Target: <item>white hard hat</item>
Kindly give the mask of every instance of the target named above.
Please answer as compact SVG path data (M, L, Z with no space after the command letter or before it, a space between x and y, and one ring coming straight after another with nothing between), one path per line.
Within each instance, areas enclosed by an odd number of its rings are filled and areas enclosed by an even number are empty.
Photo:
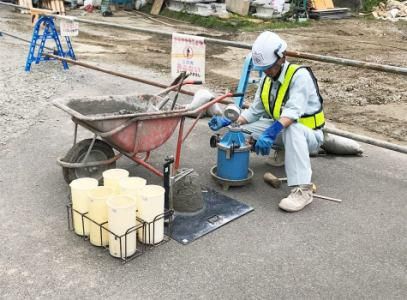
M283 57L283 53L287 48L287 43L276 34L269 31L265 31L259 35L253 44L252 49L252 59L254 66L257 70L263 71L271 67L279 58Z

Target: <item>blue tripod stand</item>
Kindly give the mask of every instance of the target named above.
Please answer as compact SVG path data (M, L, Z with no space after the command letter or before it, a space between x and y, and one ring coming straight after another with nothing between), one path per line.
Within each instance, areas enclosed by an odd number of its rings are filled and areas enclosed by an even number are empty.
M237 106L242 107L244 103L244 95L247 89L248 85L253 83L257 83L258 80L252 79L250 77L250 73L254 70L254 66L252 62L252 57L251 53L246 56L243 67L238 86L236 92L237 93L243 95L234 98L234 102ZM261 77L261 73L259 70L259 77Z
M43 56L43 52L45 44L48 39L53 39L56 45L56 48L53 53L61 57L66 57L68 56L75 60L75 56L70 39L68 36L65 37L66 43L68 47L68 51L64 52L52 17L42 16L36 23L34 27L32 39L30 45L29 53L27 58L25 67L25 71L29 72L31 68L31 65L34 61L37 65L41 61L47 61L53 59L47 56ZM68 65L66 61L62 61L63 66L65 70L68 69ZM40 32L43 25L43 30L41 35ZM37 45L38 40L40 40L40 45ZM38 50L36 51L37 46L38 46Z

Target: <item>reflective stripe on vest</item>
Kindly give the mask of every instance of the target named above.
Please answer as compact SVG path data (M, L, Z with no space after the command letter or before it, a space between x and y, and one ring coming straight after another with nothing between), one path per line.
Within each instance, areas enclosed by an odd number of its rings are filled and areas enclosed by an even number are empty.
M270 77L266 76L264 80L261 92L261 99L264 107L268 115L270 115L273 119L278 120L281 114L282 107L286 101L287 92L290 85L292 79L296 71L301 68L306 68L306 67L294 64L290 64L287 69L283 82L278 89L275 101L270 104L271 96L272 79ZM297 121L302 124L312 129L318 129L325 125L325 119L323 110L322 105L322 98L319 93L319 89L315 78L310 70L310 74L314 81L318 96L321 104L321 108L313 114L307 115L302 115Z

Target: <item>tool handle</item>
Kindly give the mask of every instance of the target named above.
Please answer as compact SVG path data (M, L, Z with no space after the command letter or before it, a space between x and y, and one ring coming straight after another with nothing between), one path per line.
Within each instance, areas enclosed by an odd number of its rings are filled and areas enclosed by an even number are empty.
M317 194L313 194L314 197L317 198L321 199L335 202L340 203L343 201L340 199L329 197Z
M246 134L251 135L253 132L244 128L241 128L241 131ZM253 139L252 139L253 141L255 140Z
M180 81L178 85L178 87L172 103L171 110L174 110L176 103L178 99L179 93L183 84L185 83L185 80L189 75L184 72L181 73Z
M193 85L200 85L204 83L200 80L184 80L182 83L182 85L192 84Z
M244 93L235 93L230 96L232 97L239 97L244 96Z

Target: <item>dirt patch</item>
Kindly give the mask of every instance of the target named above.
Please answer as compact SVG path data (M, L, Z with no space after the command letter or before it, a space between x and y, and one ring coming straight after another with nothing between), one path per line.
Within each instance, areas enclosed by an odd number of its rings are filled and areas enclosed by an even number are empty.
M290 61L310 65L319 81L324 101L327 118L341 128L402 144L407 145L406 121L407 117L407 85L405 76L333 64L289 58ZM407 22L392 23L383 21L354 18L345 20L312 21L311 27L279 30L279 34L288 42L289 50L293 50L391 65L403 66L407 60ZM169 75L170 69L171 38L160 36L81 24L79 37L74 39L73 43L78 58L89 61L110 63L117 66L131 64L152 69ZM250 51L211 44L207 44L206 85L216 92L222 92L236 88L243 64L244 57ZM118 13L106 21L136 26L142 26L165 31L196 32L202 35L209 35L248 43L253 42L258 33L242 33L225 36L221 32L174 22L168 26L152 20L123 13ZM8 14L4 20L12 31L30 33L30 27L21 25L27 17L14 13ZM96 13L85 16L85 18L106 20ZM246 100L250 103L254 90L252 86Z

